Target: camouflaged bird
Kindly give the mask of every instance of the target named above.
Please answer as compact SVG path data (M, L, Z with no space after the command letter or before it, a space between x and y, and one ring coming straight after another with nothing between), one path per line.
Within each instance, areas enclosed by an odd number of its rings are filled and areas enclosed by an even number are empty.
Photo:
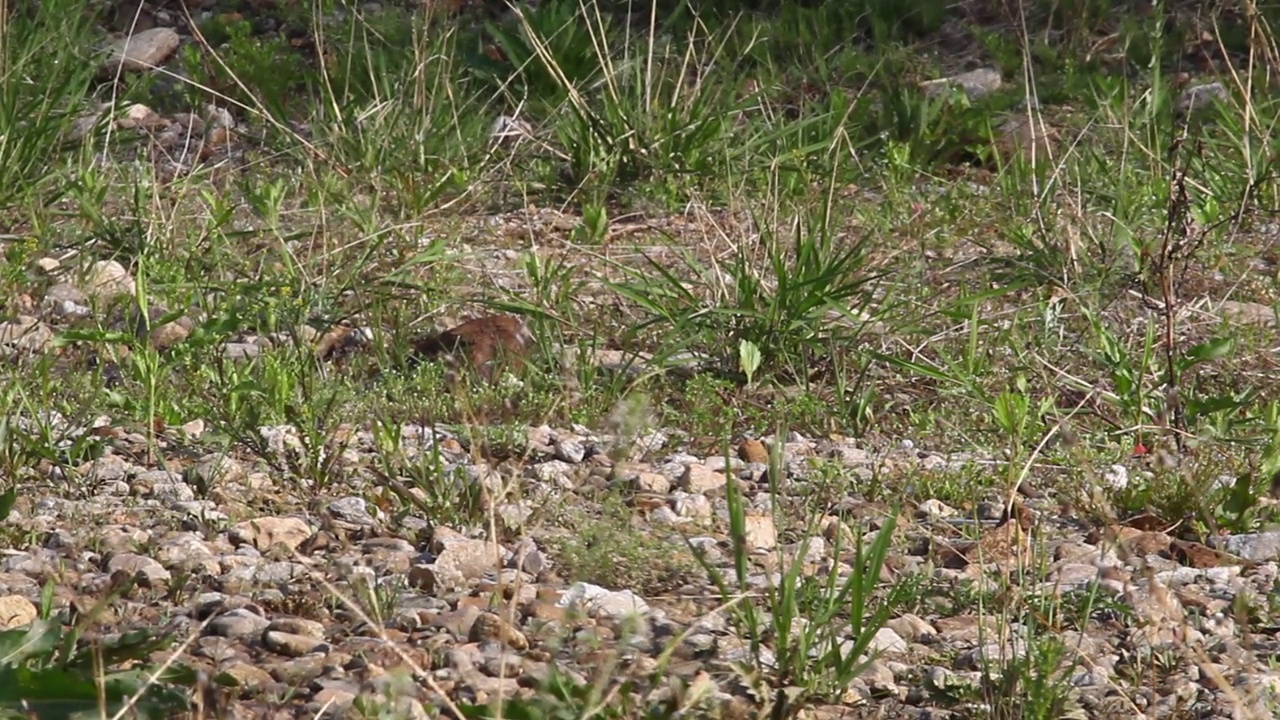
M501 370L519 371L522 367L533 338L522 318L509 315L491 315L471 319L444 331L425 334L411 340L411 358L415 363L427 360L438 360L452 368L471 367L489 382L501 376Z

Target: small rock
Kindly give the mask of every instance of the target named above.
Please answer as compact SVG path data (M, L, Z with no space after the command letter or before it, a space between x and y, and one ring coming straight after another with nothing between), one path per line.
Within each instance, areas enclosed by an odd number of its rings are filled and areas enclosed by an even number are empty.
M185 315L174 320L152 328L148 336L148 341L153 348L159 350L165 350L173 347L186 340L194 326L194 321Z
M317 621L294 617L285 617L272 620L266 630L294 634L322 640L325 636L325 628L323 624Z
M234 659L236 654L233 641L226 638L214 636L203 636L195 640L194 645L195 650L193 654L202 658L207 658L215 662L224 662Z
M245 469L238 460L223 454L213 453L201 457L189 471L196 481L207 488L211 488L241 481L247 476Z
M247 662L237 662L223 669L220 674L228 677L235 681L236 685L241 688L254 689L268 686L273 680L270 674L265 670Z
M420 590L427 596L437 596L449 590L462 585L466 579L461 573L451 568L442 568L428 563L416 563L411 566L407 574L406 580L409 587Z
M664 505L654 509L649 515L649 521L654 524L659 525L673 526L688 522L690 518L683 518L675 510L670 507Z
M234 361L239 360L245 360L258 357L262 352L262 346L254 343L236 342L228 342L223 345L223 355L225 359Z
M680 488L690 493L701 494L724 487L727 483L727 478L724 473L713 470L704 464L696 463L687 466L679 484Z
M521 654L490 645L484 649L481 670L485 675L492 677L518 677L522 672L524 663Z
M199 116L192 113L177 113L172 116L174 123L170 129L177 135L185 141L189 137L202 135L205 131L205 124L203 119Z
M205 105L204 111L204 118L208 128L213 129L217 129L232 130L237 126L234 117L228 109L211 103Z
M651 493L659 495L666 495L670 492L671 486L670 480L664 475L657 473L644 471L636 472L633 482L635 490L645 493Z
M91 482L105 484L121 481L138 469L118 455L107 454L83 464L77 468L77 472Z
M909 613L886 621L885 626L895 632L901 638L911 642L920 642L922 638L934 637L938 632L926 620L914 614Z
M549 568L549 561L545 554L540 551L533 539L524 537L514 548L511 560L508 564L523 572L536 575Z
M1280 531L1266 531L1258 533L1244 533L1230 536L1220 539L1215 545L1227 552L1249 561L1260 562L1272 561L1280 558Z
M117 127L121 129L150 128L162 125L165 121L153 110L147 106L139 103L135 103L130 105L116 122Z
M923 519L935 519L951 517L956 514L956 510L939 500L931 498L920 503L916 510L916 516Z
M679 517L686 520L703 521L710 520L713 512L711 501L704 495L691 493L677 492L672 494L672 508Z
M1230 95L1226 87L1220 82L1212 82L1188 86L1180 95L1175 105L1175 113L1184 114L1207 108L1218 102L1226 102L1230 100Z
M533 136L533 128L528 122L517 118L504 115L499 115L490 126L490 138L500 140Z
M189 532L174 532L163 538L154 552L155 559L167 568L180 568L184 570L203 572L213 575L219 572L220 565L216 556L199 535Z
M37 555L27 552L18 552L18 553L6 555L0 563L0 570L9 573L17 573L32 576L44 576L50 574L54 568L52 561L53 557L47 553Z
M935 97L951 88L959 88L972 100L978 99L999 90L1003 83L1002 76L998 70L991 68L981 68L950 77L922 82L921 86L928 97Z
M708 457L701 463L713 471L725 473L738 470L745 466L744 462L738 458L734 457L726 457L723 455L714 455Z
M233 544L246 544L251 545L260 551L265 551L276 545L282 545L292 552L313 533L306 521L293 517L275 517L269 516L239 523L229 531L228 537Z
M1129 483L1129 477L1127 468L1123 465L1117 464L1113 464L1103 475L1102 479L1105 486L1111 489L1118 490L1122 490L1128 487Z
M160 470L141 473L134 481L135 487L146 488L145 496L160 500L167 504L177 502L189 502L195 500L195 492L192 487L167 471Z
M9 630L24 627L36 621L38 617L37 610L33 604L23 596L17 595L8 595L0 597L0 629Z
M437 569L450 569L469 579L479 579L488 572L503 567L510 555L507 549L496 543L466 538L440 529L432 539L432 550L436 552L435 565Z
M815 564L821 562L826 559L829 550L827 542L821 535L807 537L807 544L803 542L796 544L792 546L797 554L803 549L803 555L799 556L798 560L804 563Z
M553 450L556 458L564 462L572 464L581 463L585 457L587 452L586 443L582 438L571 435L566 435L557 438L553 445Z
M97 130L105 114L100 110L76 118L73 122L69 136L70 140L75 141L79 141L88 137Z
M206 632L211 635L229 638L246 638L255 636L266 630L269 624L267 619L244 608L238 608L225 613L215 618L209 622Z
M328 646L316 647L316 652L281 663L273 663L270 668L274 679L287 686L296 688L309 686L313 682L317 680L325 673L328 662ZM306 713L307 717L319 717L319 713L314 710Z
M442 629L450 633L456 638L467 638L476 619L482 614L482 610L474 605L464 605L459 606L456 610L447 611L431 617L428 624L432 627Z
M366 502L363 498L356 496L349 496L335 500L328 505L326 509L330 516L339 521L358 528L370 528L376 525L376 520L370 513Z
M858 679L865 683L873 692L878 693L891 694L896 693L897 688L893 671L889 668L888 664L878 661L872 661L860 674Z
M602 617L616 620L630 614L645 615L650 614L650 607L644 599L630 590L614 591L593 584L578 582L571 586L561 597L557 604L561 608L582 607L589 617Z
M106 564L107 571L111 573L124 572L136 579L145 587L154 587L171 579L171 574L157 561L149 557L133 553L121 553L112 557Z
M351 688L332 686L326 686L317 691L308 704L308 712L317 717L332 717L335 710L345 710L352 705L355 699L359 694L359 687ZM322 709L330 711L323 714L316 711ZM317 710L310 710L313 706Z
M178 48L180 41L178 33L171 29L156 27L116 40L109 49L109 55L102 67L102 72L113 74L119 71L147 71L159 66Z
M263 632L262 641L264 646L269 650L288 657L296 658L316 652L327 652L328 646L324 641L313 637L280 631L267 630Z
M908 644L899 634L889 627L881 627L875 634L869 644L867 650L873 652L878 651L888 653L901 653L906 652L908 648Z
M198 438L204 434L206 427L205 421L198 418L182 424L178 429L189 438Z
M88 317L92 312L87 305L88 299L86 295L71 283L58 283L48 288L42 302L42 307L57 319L79 319Z
M527 501L504 503L499 504L495 510L496 515L502 522L503 527L513 530L518 530L524 527L535 512L533 505Z
M1218 304L1214 311L1222 320L1239 325L1253 325L1267 327L1274 326L1276 322L1276 310L1269 305L1259 303L1228 300Z
M119 263L113 260L95 262L86 276L84 289L87 297L101 301L109 301L121 296L131 296L135 294L136 288L135 282L130 273Z
M1006 510L1006 506L1004 502L983 501L978 503L974 511L974 515L979 521L986 522L996 522L1002 519Z
M533 464L527 472L542 483L553 485L566 490L574 487L572 476L574 466L562 460L552 460L543 463Z
M1018 640L1003 644L992 642L962 652L953 660L953 666L956 670L967 671L978 671L988 667L995 663L1007 663L1025 657L1027 649L1027 644L1025 640Z
M15 354L41 354L51 349L55 337L53 331L37 318L20 314L14 321L0 323L0 356L9 356Z
M769 515L748 515L743 518L744 522L744 538L748 546L754 549L774 549L777 544L777 532L773 517Z

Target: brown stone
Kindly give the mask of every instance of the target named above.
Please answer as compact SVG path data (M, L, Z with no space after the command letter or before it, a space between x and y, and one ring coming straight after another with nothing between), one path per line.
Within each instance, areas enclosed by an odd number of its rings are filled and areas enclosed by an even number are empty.
M146 71L158 66L177 50L180 43L180 38L177 32L170 28L156 27L122 37L115 42L110 49L108 58L102 67L103 73L114 73L118 69L124 71Z
M242 522L233 527L229 536L234 544L251 544L260 551L265 551L277 545L281 545L292 552L313 534L310 526L300 518L290 517L275 517L270 516Z
M23 596L17 595L0 596L0 629L7 630L24 627L34 622L38 618L37 610L33 604Z

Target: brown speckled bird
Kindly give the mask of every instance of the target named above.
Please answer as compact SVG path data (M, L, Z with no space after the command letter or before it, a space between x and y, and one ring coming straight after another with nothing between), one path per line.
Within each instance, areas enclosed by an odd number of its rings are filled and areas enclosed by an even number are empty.
M471 319L444 331L427 333L411 340L412 356L414 363L433 359L442 361L451 367L469 365L489 382L501 376L501 369L519 370L523 365L525 356L533 338L522 318L508 315L491 315Z

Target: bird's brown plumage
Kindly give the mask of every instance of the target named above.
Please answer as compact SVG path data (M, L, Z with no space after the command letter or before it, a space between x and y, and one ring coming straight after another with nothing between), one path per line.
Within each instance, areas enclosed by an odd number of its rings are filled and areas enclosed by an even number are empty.
M518 370L523 366L524 358L533 339L523 319L508 315L491 315L471 319L444 331L425 334L411 340L412 358L416 361L438 359L455 366L465 363L477 370L486 380L493 380L502 368Z

